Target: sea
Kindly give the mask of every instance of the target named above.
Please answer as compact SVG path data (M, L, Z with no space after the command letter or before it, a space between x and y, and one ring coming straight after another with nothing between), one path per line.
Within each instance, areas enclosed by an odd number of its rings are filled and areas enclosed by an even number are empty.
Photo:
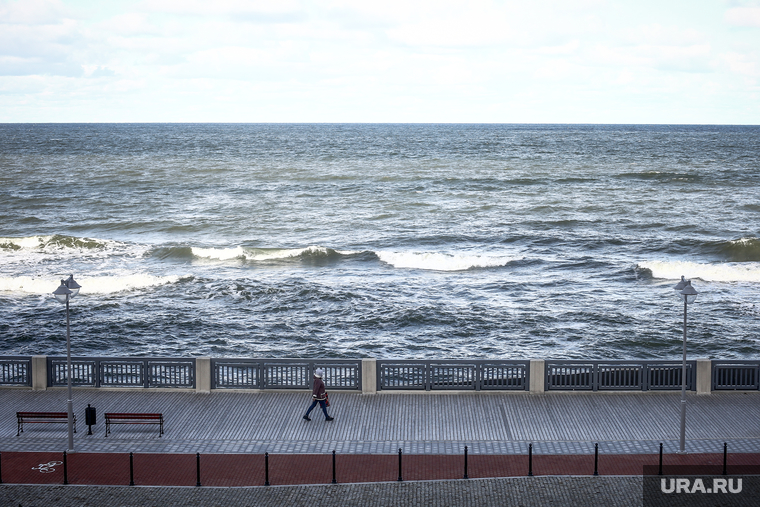
M760 126L453 124L0 124L0 355L66 355L66 309L51 293L71 274L82 288L69 303L72 355L84 356L437 359L681 359L685 308L673 287L684 275L700 294L686 309L689 358L757 359L760 342Z

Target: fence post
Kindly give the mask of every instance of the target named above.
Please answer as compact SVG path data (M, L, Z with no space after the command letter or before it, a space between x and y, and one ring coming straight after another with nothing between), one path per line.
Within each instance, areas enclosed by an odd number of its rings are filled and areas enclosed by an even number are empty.
M336 452L334 449L332 452L332 484L336 484L337 483L336 478Z
M41 355L31 356L31 362L32 390L46 390L48 385L47 356Z
M468 446L465 445L464 450L464 479L468 479Z
M724 447L723 464L723 468L722 475L727 475L727 443L724 442Z
M594 476L598 476L598 443L595 443L595 457L594 464L595 462L594 469Z
M398 450L398 477L397 481L403 481L402 476L402 450L400 447Z
M532 443L530 443L529 446L529 471L528 476L533 476L532 467Z
M269 486L270 485L269 478L269 464L268 466L269 461L269 457L268 452L265 452L265 486Z
M659 445L659 470L658 475L663 475L663 445L661 442Z
M200 472L200 454L196 452L196 474L197 476L196 487L200 487L201 485Z
M66 485L68 484L67 465L67 452L63 450L63 459L64 475L64 479L63 484Z
M531 359L529 369L529 392L532 394L543 394L545 391L545 361L541 359Z
M362 373L361 371L362 394L376 394L378 390L377 373L377 360L374 358L363 358L361 363Z
M196 360L196 369L195 373L196 385L196 393L208 394L213 386L211 366L211 357L198 357Z
M709 395L712 391L712 363L710 359L696 359L696 393L699 395Z
M130 452L129 456L130 460L130 486L134 486L135 485L134 481L133 464L133 452Z

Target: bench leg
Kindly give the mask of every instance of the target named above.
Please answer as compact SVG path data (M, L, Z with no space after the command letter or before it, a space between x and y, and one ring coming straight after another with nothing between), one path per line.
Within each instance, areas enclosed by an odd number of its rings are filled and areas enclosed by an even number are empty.
M18 422L17 435L18 436L20 436L20 432L23 432L23 422Z

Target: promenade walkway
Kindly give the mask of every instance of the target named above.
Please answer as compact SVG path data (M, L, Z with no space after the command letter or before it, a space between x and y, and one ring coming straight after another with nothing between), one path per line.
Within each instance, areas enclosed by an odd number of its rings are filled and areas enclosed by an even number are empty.
M209 394L165 391L77 389L73 396L79 431L75 436L75 447L82 452L213 453L329 453L333 450L340 454L393 454L401 447L406 454L461 454L466 444L471 454L526 454L532 441L535 454L593 454L596 441L602 454L656 454L662 441L666 454L677 451L680 422L680 392L613 393L549 393L538 395L526 393L382 394L371 395L331 392L333 422L325 422L321 412L313 412L311 423L301 419L311 399L308 392L213 392ZM760 392L716 392L710 395L688 394L687 425L687 451L697 453L723 453L723 443L728 441L730 453L760 453ZM0 389L0 406L5 410L0 427L0 451L63 451L66 445L66 424L30 424L22 435L16 438L16 411L66 411L66 389L35 391L24 389ZM162 412L166 418L165 434L159 439L156 426L117 425L109 437L105 438L104 412ZM89 436L84 425L84 409L89 403L97 409L98 423Z
M333 422L326 422L319 411L309 423L301 418L311 399L308 392L214 392L207 394L173 391L77 389L73 395L79 428L74 440L77 453L68 456L68 487L62 487L63 471L59 463L50 474L41 474L35 467L60 460L67 440L66 424L31 424L17 438L15 411L65 411L66 390L0 389L0 405L5 410L0 427L3 484L0 488L0 503L11 505L226 505L303 505L330 499L344 505L397 505L407 503L445 505L580 505L593 494L596 504L642 505L642 466L657 464L660 441L664 444L665 466L680 464L712 465L719 474L724 442L728 443L730 466L760 466L760 393L722 392L701 396L690 393L687 417L687 456L677 456L681 393L667 392L625 393L448 393L384 394L331 393ZM159 438L156 426L121 425L105 438L104 412L163 412L166 421L164 435ZM83 412L88 403L97 409L98 422L88 436ZM270 488L263 488L264 452L270 453ZM338 457L338 483L330 486L332 450ZM397 449L404 449L403 481L423 481L398 483ZM464 445L468 450L470 481L462 481ZM203 488L196 488L196 454L200 453ZM130 484L129 453L134 452L134 487L112 486ZM594 477L594 443L599 443L599 477ZM528 478L528 447L533 443L533 477Z

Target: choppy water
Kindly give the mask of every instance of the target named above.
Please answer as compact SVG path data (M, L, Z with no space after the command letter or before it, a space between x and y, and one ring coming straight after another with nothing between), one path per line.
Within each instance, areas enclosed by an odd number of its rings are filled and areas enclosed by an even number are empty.
M724 358L756 357L760 340L760 127L662 126L406 125L0 125L0 354L64 354L64 308L49 295L70 272L84 288L71 304L74 355L105 355L459 358L680 358L683 307L671 288L682 274L693 279L700 296L689 309L689 356Z

